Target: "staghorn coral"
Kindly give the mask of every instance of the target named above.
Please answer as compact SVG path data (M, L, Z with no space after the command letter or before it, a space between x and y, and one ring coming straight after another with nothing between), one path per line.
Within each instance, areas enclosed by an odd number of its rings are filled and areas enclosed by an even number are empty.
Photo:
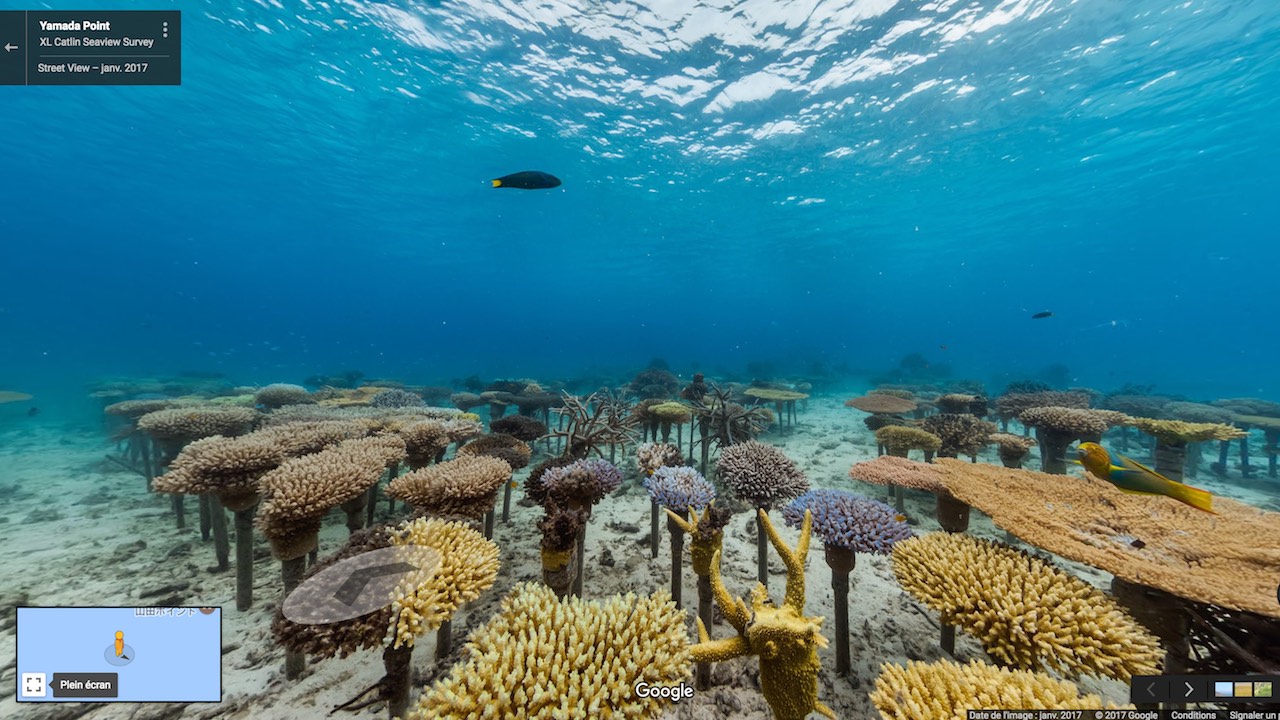
M663 594L645 597L629 594L600 601L560 600L547 588L523 582L503 599L499 613L473 632L466 646L466 660L455 665L448 675L426 691L408 720L443 720L484 717L509 718L513 720L567 718L587 713L594 717L634 719L656 717L664 703L660 699L640 697L634 687L641 682L659 686L675 684L689 675L690 651L684 632L684 614Z
M931 492L936 492L944 488L933 465L909 460L905 458L885 455L872 460L856 463L851 467L848 473L851 479L879 485L892 485Z
M398 438L384 436L346 440L331 448L290 460L264 475L258 484L263 499L257 514L256 525L270 541L274 555L282 561L301 557L315 547L321 520L330 509L358 497L379 479L388 466L404 455L404 445Z
M584 399L566 393L563 397L563 406L552 410L563 417L566 427L550 431L551 436L565 439L565 455L583 458L592 453L602 457L604 446L626 445L636 441L632 431L640 418L627 411L623 402L606 394L594 393Z
M485 455L461 455L455 459L421 468L392 479L387 488L387 496L403 500L416 507L436 515L456 515L474 519L479 518L493 508L499 489L511 479L512 469L503 459Z
M305 404L316 403L315 399L307 389L299 385L284 383L273 383L258 389L253 395L253 403L270 411L286 405Z
M896 511L887 504L845 491L825 489L809 490L782 508L782 516L790 527L801 527L806 510L812 514L812 531L827 545L862 553L887 554L896 542L911 537L913 533L909 525L900 519Z
M691 507L696 508L706 507L715 497L715 487L692 467L673 467L665 466L659 468L654 474L644 480L644 485L653 501L665 508L680 510Z
M495 582L499 566L499 550L496 544L462 523L419 518L401 524L391 530L391 545L396 546L414 545L432 548L440 554L440 563L427 584L400 585L396 592L397 598L391 605L391 647L413 646L417 636L440 627L465 603L477 598Z
M910 450L918 450L924 453L926 459L930 459L940 449L942 442L938 436L926 430L914 427L898 425L887 425L875 431L877 443L884 446L886 452L890 455L906 458ZM878 417L874 415L869 417Z
M1123 493L1109 483L1088 475L1071 485L1065 498L1061 476L943 459L928 467L954 496L990 516L993 522L1021 539L1057 555L1102 569L1129 582L1152 587L1192 601L1280 618L1280 607L1275 603L1276 578L1280 571L1280 513L1268 512L1221 496L1214 499L1215 515L1161 498Z
M544 423L532 417L520 414L500 418L491 422L490 427L493 432L506 434L525 442L532 442L540 438L547 433L548 429Z
M773 413L766 408L754 407L749 408L732 401L732 391L713 384L701 401L692 402L691 407L699 419L699 427L703 457L702 470L706 472L706 459L710 445L714 444L721 448L751 440L765 430L774 420Z
M810 488L803 472L780 450L774 446L751 440L723 448L717 464L718 476L731 487L737 497L750 503L755 507L768 509L783 501L796 497Z
M1023 460L1027 455L1032 447L1036 446L1036 441L1029 437L1004 433L995 433L989 436L988 440L997 445L997 450L1000 458L1005 467L1017 468L1021 466Z
M678 467L684 464L683 454L680 448L668 443L645 443L638 446L636 450L636 457L638 469L647 476L652 474L662 467Z
M763 510L757 510L758 520L787 567L787 580L784 601L780 606L774 606L769 599L764 584L758 584L752 591L750 608L742 600L731 596L722 581L720 570L720 551L715 552L710 569L710 578L716 601L723 615L738 634L731 638L712 641L701 618L697 620L699 643L690 648L695 662L720 662L736 657L755 654L760 660L760 688L777 720L804 720L812 711L835 720L836 714L817 699L817 676L822 667L816 652L828 642L819 632L823 617L804 617L805 591L804 560L807 554L811 528L811 518L807 512L802 524L800 537L794 550L787 547Z
M966 720L970 710L1082 710L1115 709L1128 706L1105 705L1098 695L1082 695L1075 684L1040 673L996 667L974 660L963 666L947 659L933 663L909 661L906 666L885 663L869 697L884 720Z
M899 583L908 592L940 615L943 624L959 626L974 635L992 657L1003 665L1023 669L1053 669L1073 676L1094 675L1127 681L1134 675L1157 675L1160 665L1160 642L1111 599L1096 588L1033 555L1002 544L957 533L934 533L897 543L893 549L892 566Z
M989 436L997 431L996 425L972 415L962 414L942 413L925 418L920 427L940 438L940 446L937 454L942 457L955 457L961 454L975 456L985 445L989 444Z
M484 455L500 459L506 462L512 470L518 470L527 466L532 455L532 451L529 445L511 436L500 433L495 433L473 440L460 447L457 452L459 456L471 456Z
M875 414L900 415L904 413L913 412L918 408L918 404L912 399L881 393L873 393L860 397L848 399L844 402L844 406Z
M621 474L616 467L607 461L600 459L592 460L578 460L564 466L548 468L541 477L541 485L545 489L547 496L562 504L575 508L590 507L621 486Z

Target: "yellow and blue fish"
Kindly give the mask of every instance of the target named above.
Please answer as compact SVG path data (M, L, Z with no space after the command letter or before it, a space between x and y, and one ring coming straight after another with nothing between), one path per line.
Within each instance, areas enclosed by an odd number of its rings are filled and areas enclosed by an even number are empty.
M1174 481L1127 457L1119 454L1112 455L1101 445L1086 441L1078 447L1076 463L1081 465L1092 474L1111 483L1124 492L1167 496L1201 510L1212 513L1212 494L1205 490Z

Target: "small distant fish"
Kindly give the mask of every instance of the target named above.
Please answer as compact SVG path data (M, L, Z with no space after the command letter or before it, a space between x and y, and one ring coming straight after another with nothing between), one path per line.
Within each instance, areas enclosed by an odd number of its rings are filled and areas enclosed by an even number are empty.
M40 413L40 409L34 406L29 408L26 414L29 417L35 417Z
M895 515L895 520L899 522L906 522L908 518L904 515L902 514L899 514Z
M1212 513L1212 495L1207 491L1174 481L1127 457L1119 454L1111 455L1105 448L1095 443L1087 442L1081 444L1077 450L1078 458L1075 462L1081 465L1094 475L1110 482L1124 492L1139 494L1164 495L1204 511Z
M1135 539L1129 544L1136 549L1140 549L1144 548L1146 544L1140 539Z
M1054 316L1054 313L1050 311L1043 311L1030 315L1031 319L1042 319Z
M940 345L939 344L939 349L944 351L948 349L948 346L944 344Z
M500 177L491 181L494 188L539 189L548 189L560 186L561 182L558 178L548 173L537 171L523 171Z

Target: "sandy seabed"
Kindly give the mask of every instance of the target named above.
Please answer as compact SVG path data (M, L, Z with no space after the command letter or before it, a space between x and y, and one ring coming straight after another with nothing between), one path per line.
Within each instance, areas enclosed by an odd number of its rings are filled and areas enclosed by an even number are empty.
M255 720L319 718L380 679L383 670L380 655L374 651L309 664L304 677L288 682L283 676L283 656L268 629L281 592L279 566L259 536L255 556L255 604L246 613L234 610L234 572L215 573L212 541L201 541L194 499L188 497L188 528L177 530L166 497L148 492L143 479L103 459L114 447L98 432L83 428L72 430L15 420L0 432L0 681L7 689L0 703L0 717L41 720L218 718ZM17 704L14 605L57 606L213 605L223 607L223 702L213 704L141 704L127 703ZM834 641L822 652L819 697L843 719L879 718L868 697L882 663L942 659L937 618L898 587L886 557L860 555L850 581L851 672L846 678L834 675ZM620 492L596 505L587 534L584 598L600 598L620 592L670 589L670 542L664 523L659 557L649 556L649 499L637 482L628 481ZM836 398L814 398L799 413L797 426L760 438L783 449L807 474L813 487L847 489L884 500L884 489L849 480L850 464L875 457L874 438L861 423L864 414L845 408ZM465 635L497 612L499 601L516 582L540 579L538 508L513 503L510 522L495 525L502 565L496 586L454 616L454 651L445 662L435 661L435 632L420 638L414 653L414 682L419 688L444 675L464 651ZM666 709L659 717L670 719L719 718L765 719L773 717L759 691L757 661L750 657L715 666L712 687ZM755 582L755 526L750 514L735 514L725 534L722 571L729 591L744 597ZM816 537L808 557L806 614L832 617L831 575ZM1276 496L1262 480L1245 487L1201 474L1194 485L1275 510ZM918 533L936 530L932 495L907 492L907 513ZM1128 686L1114 681L1085 679L1080 688L1115 703L1128 701ZM321 532L321 554L340 547L347 534L340 511L334 513ZM1105 590L1110 574L1057 558L1059 565ZM771 548L769 589L775 601L780 601L786 572ZM1006 534L975 510L970 533L1002 541ZM986 658L977 642L959 633L955 653L960 661ZM686 609L696 608L696 578L686 560L683 593ZM352 712L339 711L333 717L386 718L383 704ZM777 512L774 519L787 543L794 546L799 532L782 524ZM718 619L711 636L723 638L734 631ZM633 476L630 452L618 462ZM993 450L987 450L978 461L997 463ZM822 630L831 639L833 619ZM692 611L688 630L694 639Z

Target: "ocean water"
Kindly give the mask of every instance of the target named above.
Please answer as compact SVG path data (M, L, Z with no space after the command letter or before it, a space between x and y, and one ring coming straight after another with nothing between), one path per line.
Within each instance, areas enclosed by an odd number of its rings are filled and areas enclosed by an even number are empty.
M1198 397L1280 396L1272 371L1280 343L1274 325L1280 94L1280 16L1270 2L1039 0L792 2L156 2L147 8L183 11L183 83L177 87L10 87L3 90L5 212L0 213L0 384L51 398L104 376L216 371L250 384L349 369L427 383L464 375L566 376L592 368L629 373L660 356L679 372L876 373L911 353L993 386L1046 373L1105 390L1131 382ZM523 169L551 171L564 185L549 191L493 190L488 179ZM88 0L64 7L118 7Z

